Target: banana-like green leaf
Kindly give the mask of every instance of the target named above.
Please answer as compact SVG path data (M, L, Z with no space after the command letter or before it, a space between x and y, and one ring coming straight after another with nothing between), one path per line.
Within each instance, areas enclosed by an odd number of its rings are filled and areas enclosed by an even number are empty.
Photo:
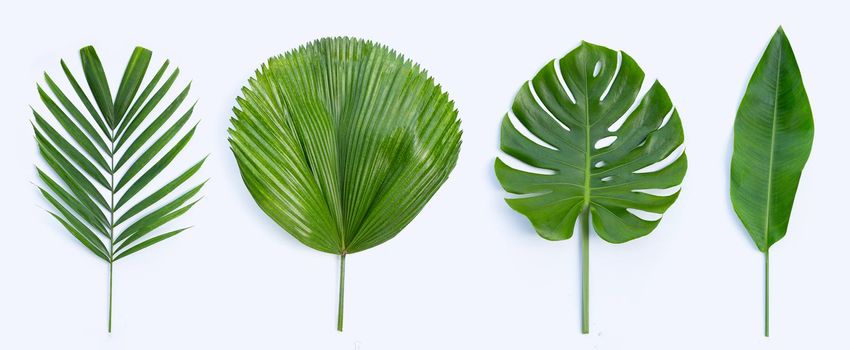
M814 137L814 123L811 109L794 53L781 26L774 35L754 71L738 110L734 126L734 145L731 163L731 200L735 211L760 251L765 255L765 336L769 336L768 286L769 248L786 234L794 200L803 168L809 157Z
M261 209L285 230L304 244L319 251L341 255L341 266L346 255L368 249L391 239L409 223L444 182L455 165L459 150L461 134L456 108L445 92L417 65L384 46L353 38L324 38L270 59L242 91L230 131L230 143L246 186ZM341 279L338 330L342 329L342 281Z
M65 62L61 62L62 69L75 93L67 94L45 73L45 83L52 95L38 86L39 97L49 113L39 113L33 108L35 139L47 166L36 170L44 185L39 187L41 193L56 211L50 213L82 244L109 264L109 313L108 330L111 331L112 309L112 267L115 261L177 234L186 229L174 230L143 240L148 235L184 213L195 204L182 205L200 192L202 184L175 191L200 169L202 161L159 188L146 188L176 157L192 136L194 128L183 128L191 115L192 107L182 113L182 117L172 117L188 93L188 86L168 107L159 107L163 111L141 134L134 133L148 115L156 109L177 76L177 69L162 86L156 88L168 65L167 60L146 84L145 78L152 54L149 50L139 47L134 50L114 97L109 87L108 80L95 49L89 46L80 50L83 74L89 90L85 91ZM146 189L151 190L141 200L131 201L134 196ZM127 142L132 145L124 150L120 147ZM125 170L120 167L126 163L133 164ZM121 208L126 203L133 204L127 209ZM52 170L54 177L42 169Z
M496 175L505 191L518 195L505 200L511 207L528 218L540 236L549 240L563 240L571 237L578 217L582 218L583 274L583 333L588 331L587 243L590 218L598 235L608 242L621 243L649 234L659 223L661 216L676 199L687 167L687 161L683 149L684 136L681 121L665 89L656 80L643 96L639 96L645 74L628 54L585 42L562 58L550 62L519 90L510 112L503 119L501 130L501 149L510 159L497 159L495 166ZM513 167L507 162L517 162Z

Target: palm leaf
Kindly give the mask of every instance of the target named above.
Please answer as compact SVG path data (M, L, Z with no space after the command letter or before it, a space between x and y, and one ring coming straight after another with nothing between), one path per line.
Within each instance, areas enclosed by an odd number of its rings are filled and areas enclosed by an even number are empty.
M738 110L734 126L734 145L731 163L731 201L737 214L758 248L764 254L765 268L765 280L764 335L769 336L769 248L786 234L796 192L803 168L810 154L814 135L814 124L811 109L794 53L781 26L769 43L751 78Z
M43 185L38 189L54 209L50 214L89 250L109 264L109 304L108 329L111 333L113 263L120 259L186 230L181 229L160 233L158 229L186 212L195 203L185 204L199 193L203 184L193 186L178 195L176 191L201 167L203 160L163 185L154 183L153 179L168 166L193 135L194 127L186 130L185 126L192 113L192 107L178 118L173 117L188 93L188 87L140 133L136 131L167 93L177 76L176 69L165 83L157 87L168 66L167 60L150 80L143 84L152 55L150 51L139 47L133 53L113 97L101 62L93 46L80 49L84 80L89 90L84 89L63 60L60 66L74 93L65 93L49 75L45 74L46 90L39 86L38 94L48 114L41 114L35 110L33 126L38 148L47 166L36 170ZM142 200L133 200L138 193L146 193Z
M270 59L243 88L230 129L230 143L246 186L261 209L285 230L305 245L320 251L340 255L340 281L338 330L342 330L345 256L379 245L392 238L410 222L445 181L456 162L459 150L461 133L454 104L435 82L417 65L384 46L353 38L324 38Z
M582 243L582 333L589 333L588 301L589 295L588 246L590 218L597 235L610 243L622 243L649 234L659 223L661 216L676 199L687 167L687 161L683 151L684 136L681 121L665 89L656 80L643 96L639 96L645 74L629 55L600 46L584 43L566 55L545 65L517 94L510 112L504 117L501 129L501 148L507 156L496 160L495 173L506 192L519 195L506 200L510 207L527 217L539 235L548 240L562 240L571 238L577 219L581 219ZM517 164L513 167L505 163L508 158ZM529 170L519 170L520 164Z

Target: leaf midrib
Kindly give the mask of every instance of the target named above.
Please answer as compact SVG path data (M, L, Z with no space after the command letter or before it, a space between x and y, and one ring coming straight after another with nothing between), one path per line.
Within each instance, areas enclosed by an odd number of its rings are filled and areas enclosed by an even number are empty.
M584 199L583 210L587 210L590 203L591 189L590 185L591 173L591 130L592 126L590 122L590 115L589 111L590 107L588 98L589 92L587 75L585 74L584 79L585 91L584 95L585 103L585 166L584 173L585 171L584 188ZM587 72L587 63L585 63L585 72Z
M777 70L775 77L776 84L775 85L773 111L771 131L770 155L769 159L766 202L764 228L764 249L766 253L769 249L769 228L772 190L772 175L774 171L773 167L775 152L775 147L776 129L778 110L778 103L781 67L782 61L782 53L781 41L780 44L777 61Z

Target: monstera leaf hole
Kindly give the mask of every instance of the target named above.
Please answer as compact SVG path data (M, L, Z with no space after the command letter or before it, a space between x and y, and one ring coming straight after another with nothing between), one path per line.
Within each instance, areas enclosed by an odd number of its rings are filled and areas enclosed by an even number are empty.
M523 86L503 121L501 131L501 154L496 161L495 169L499 181L508 193L506 200L512 208L528 217L540 236L549 240L563 240L571 237L577 220L582 234L582 333L589 333L589 251L590 221L600 238L612 243L622 243L648 234L657 226L667 208L676 200L687 166L681 121L664 88L657 81L644 85L644 73L628 54L584 42L581 46L559 59L551 61Z

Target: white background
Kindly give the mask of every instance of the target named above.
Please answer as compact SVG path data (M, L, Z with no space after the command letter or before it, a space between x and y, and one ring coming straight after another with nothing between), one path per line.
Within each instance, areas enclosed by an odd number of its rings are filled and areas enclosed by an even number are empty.
M467 3L458 0L373 3L353 0L337 3L301 2L75 1L5 3L0 14L0 105L2 109L0 192L0 349L610 349L848 349L846 316L850 310L845 199L850 191L841 181L846 171L848 54L846 8L809 1L716 1L704 6L685 1L624 1ZM345 333L335 332L338 258L302 246L260 212L243 186L225 137L231 108L242 84L265 59L316 38L337 35L358 36L386 44L426 67L457 103L464 133L459 163L448 181L416 219L395 240L348 258ZM497 152L499 122L518 88L548 61L573 49L582 39L629 52L648 74L665 84L684 121L690 166L681 196L652 235L619 246L594 238L591 243L591 335L579 334L579 240L550 242L537 237L526 220L506 206L491 167ZM211 178L200 204L180 221L195 228L116 264L114 334L106 334L107 265L89 253L43 211L48 205L34 189L34 164L41 164L32 136L29 105L40 106L35 87L45 69L60 79L59 58L79 72L78 48L95 44L115 87L134 45L153 49L155 63L167 58L182 69L182 82L194 81L191 99L199 99L195 117L203 121L189 149L178 160L182 168L209 152L202 176ZM769 38L781 23L795 50L814 111L817 137L803 177L786 238L772 248L772 338L762 338L762 259L729 205L728 178L733 118L746 83Z

